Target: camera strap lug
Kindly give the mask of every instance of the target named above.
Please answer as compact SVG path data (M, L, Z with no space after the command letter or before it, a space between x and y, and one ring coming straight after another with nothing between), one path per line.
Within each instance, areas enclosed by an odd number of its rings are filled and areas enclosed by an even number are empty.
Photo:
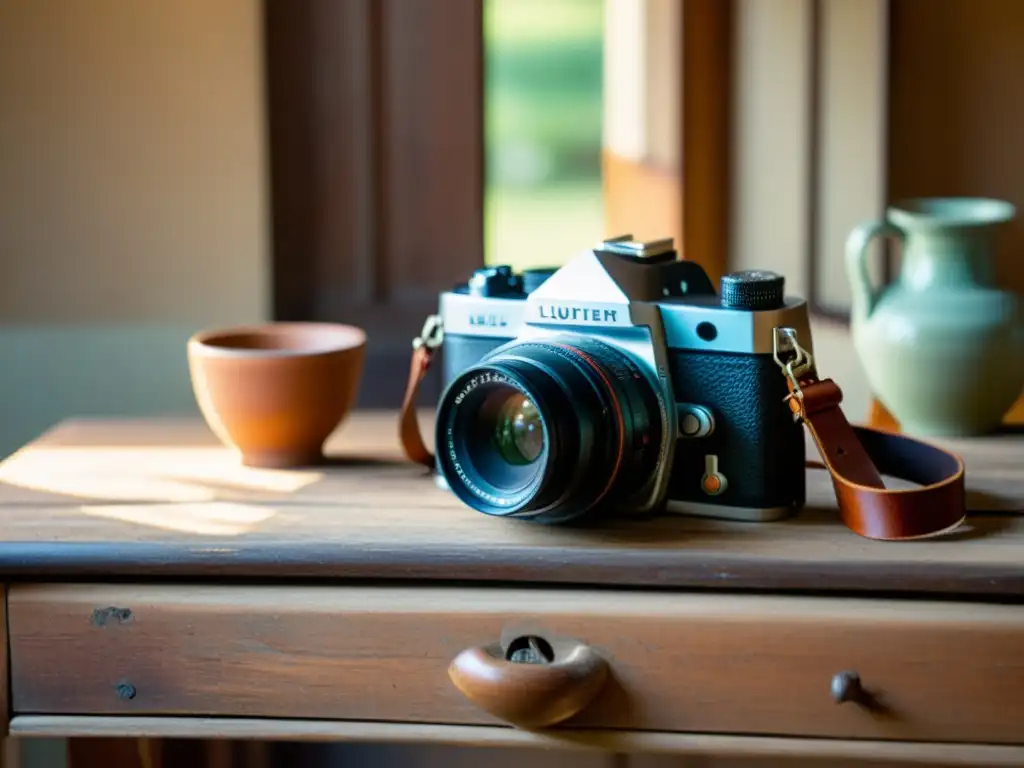
M790 385L791 397L803 397L799 382L800 376L813 369L814 363L812 355L800 346L797 337L796 330L789 328L775 328L773 332L773 356L776 363L783 371ZM787 359L783 359L784 352Z
M434 459L432 452L427 447L421 433L416 410L416 397L421 383L429 369L433 355L443 342L443 323L440 315L434 314L428 316L419 335L412 342L413 350L408 381L401 409L399 421L399 435L401 444L408 459L428 467L433 467Z
M831 476L843 522L856 533L867 538L883 540L908 540L937 536L958 528L966 518L966 502L963 461L956 455L928 443L903 435L849 424L841 409L842 391L832 379L819 379L811 355L800 347L794 329L776 328L774 334L774 357L787 381L789 393L785 399L795 418L805 425L817 448L823 463L808 462L808 467L828 470ZM895 490L886 488L882 475L915 482L916 488Z
M419 336L414 339L412 344L414 350L424 346L432 350L437 348L443 343L443 324L441 316L437 314L433 314L428 316L423 326Z

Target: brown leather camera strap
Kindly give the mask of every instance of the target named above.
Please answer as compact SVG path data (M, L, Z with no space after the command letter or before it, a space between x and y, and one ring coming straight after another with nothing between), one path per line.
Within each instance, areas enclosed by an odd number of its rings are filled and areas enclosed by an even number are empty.
M432 468L434 463L433 455L424 442L418 421L416 407L416 397L419 386L428 370L434 350L426 346L419 346L414 351L406 390L400 414L400 439L404 452L409 460Z
M866 538L886 540L908 540L940 535L958 527L965 520L966 510L963 462L959 457L940 448L903 435L850 425L841 409L842 391L831 379L819 380L812 369L795 376L788 376L790 394L787 399L790 409L806 425L824 463L807 462L809 467L824 468L830 473L843 522L853 531ZM422 438L416 412L416 395L440 341L440 331L429 328L429 320L423 334L415 341L410 373L400 415L400 439L406 456L413 462L433 468L433 456ZM907 489L889 489L884 486L883 475L915 483L915 487Z
M440 317L432 314L427 319L420 334L413 342L413 352L407 385L401 408L399 422L399 434L400 442L407 457L410 461L432 468L434 463L433 455L424 442L418 421L416 406L416 399L420 385L428 370L433 356L443 341L443 329Z
M791 409L805 424L831 477L842 519L851 530L867 538L887 540L907 540L941 535L958 527L966 517L964 465L959 457L935 446L903 435L850 425L840 407L843 392L831 379L819 380L811 373L798 378L798 387L791 380L788 401ZM904 489L887 489L881 475L912 482L916 487Z

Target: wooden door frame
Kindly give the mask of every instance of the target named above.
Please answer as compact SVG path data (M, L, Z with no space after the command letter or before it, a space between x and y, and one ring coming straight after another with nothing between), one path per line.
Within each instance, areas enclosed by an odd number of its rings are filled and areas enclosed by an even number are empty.
M614 58L611 66L628 70L630 76L605 72L605 133L602 166L607 234L632 233L644 238L672 235L683 258L700 262L715 283L727 269L730 246L730 204L733 18L734 0L607 0L606 48Z
M483 261L483 144L482 13L478 0L263 0L271 190L269 204L272 234L273 318L280 320L317 320L358 324L368 332L367 360L358 404L363 407L396 407L400 402L411 346L427 315L436 310L438 293L464 278ZM436 376L424 383L427 398L436 387Z

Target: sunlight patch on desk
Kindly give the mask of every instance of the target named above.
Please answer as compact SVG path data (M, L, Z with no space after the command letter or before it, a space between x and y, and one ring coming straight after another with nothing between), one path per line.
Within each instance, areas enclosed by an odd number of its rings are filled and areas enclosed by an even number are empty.
M25 489L83 499L170 502L201 502L236 493L291 494L321 480L324 473L311 470L276 470L249 468L242 465L234 454L221 447L156 447L152 448L87 446L83 447L36 448L31 451L18 453L0 466L0 482Z
M235 536L247 533L276 515L276 511L271 508L235 503L219 502L215 503L176 504L144 504L134 505L120 504L98 505L84 505L79 508L83 514L171 531L213 536Z

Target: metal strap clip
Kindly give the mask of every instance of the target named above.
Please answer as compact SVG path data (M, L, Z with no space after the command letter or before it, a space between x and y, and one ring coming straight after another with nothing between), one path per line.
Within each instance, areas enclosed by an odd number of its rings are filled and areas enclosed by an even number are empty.
M813 367L813 356L798 344L796 329L776 326L773 330L773 356L776 363L782 370L790 382L792 390L792 396L802 399L802 393L799 382L799 377ZM782 353L787 353L787 359L783 360Z
M442 344L444 334L442 320L440 314L434 314L427 317L419 336L414 339L412 345L414 350L424 346L429 350L434 350Z

